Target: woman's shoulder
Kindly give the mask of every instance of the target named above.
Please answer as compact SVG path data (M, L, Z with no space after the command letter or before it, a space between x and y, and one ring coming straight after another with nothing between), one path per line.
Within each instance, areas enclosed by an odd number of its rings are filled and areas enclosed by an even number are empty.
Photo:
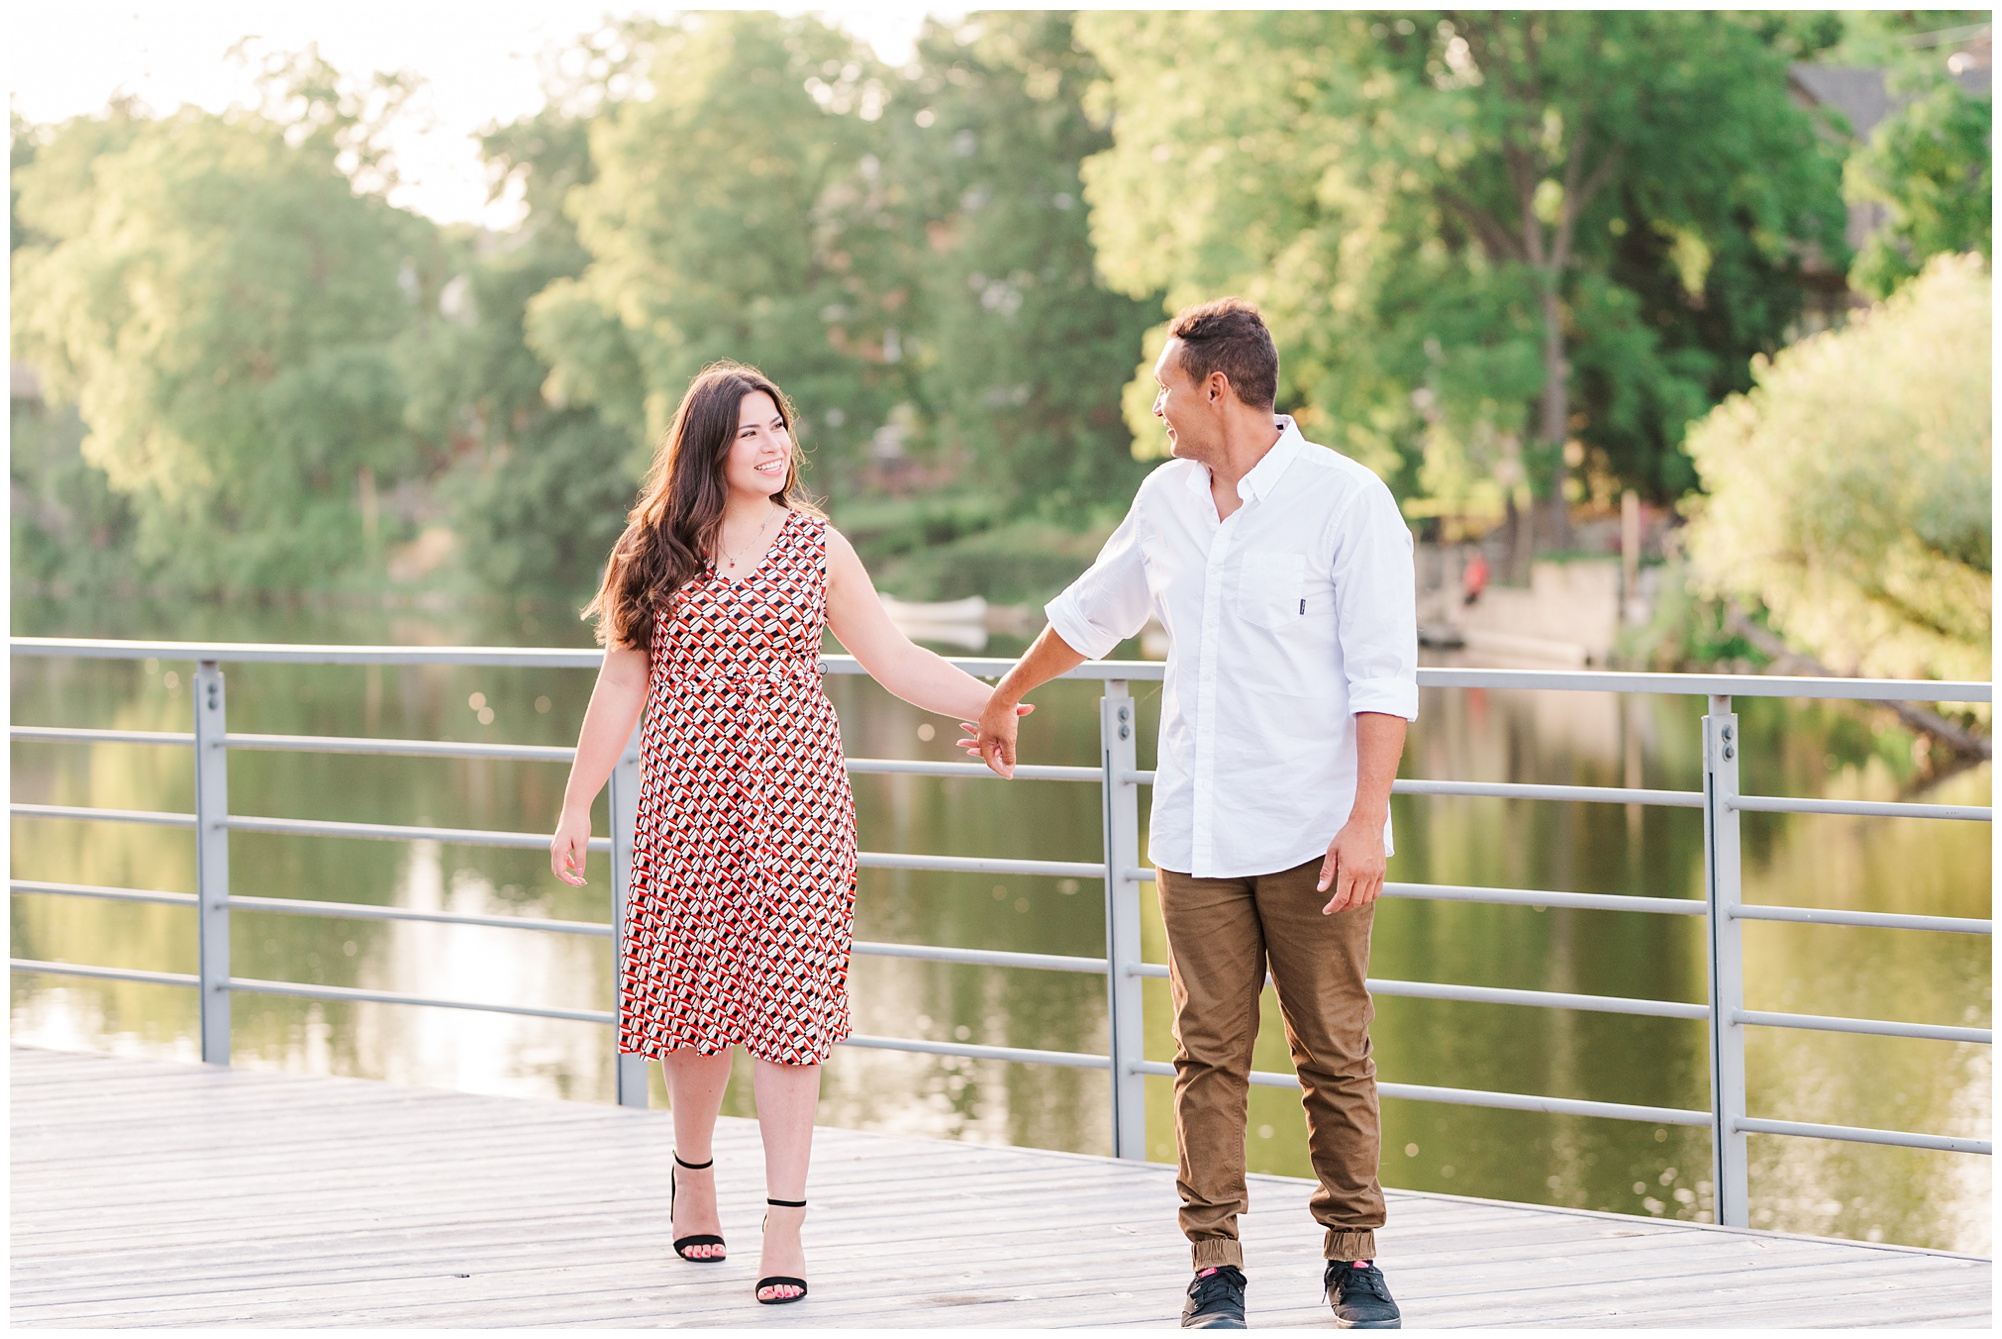
M845 542L825 514L813 509L795 506L789 509L788 530L795 537L795 541L810 548L823 551L831 545L837 545Z

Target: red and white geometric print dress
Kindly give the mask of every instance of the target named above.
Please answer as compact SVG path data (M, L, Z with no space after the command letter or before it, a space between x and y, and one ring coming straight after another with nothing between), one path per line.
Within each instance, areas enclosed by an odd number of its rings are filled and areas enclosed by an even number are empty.
M642 741L640 794L624 941L627 956L621 1002L620 1051L656 1057L676 1048L716 1055L737 1043L766 1061L790 1065L820 1063L851 1031L847 989L857 863L854 812L835 710L823 690L819 665L827 595L825 519L789 509L765 560L740 582L704 573L676 591L673 618L655 623Z

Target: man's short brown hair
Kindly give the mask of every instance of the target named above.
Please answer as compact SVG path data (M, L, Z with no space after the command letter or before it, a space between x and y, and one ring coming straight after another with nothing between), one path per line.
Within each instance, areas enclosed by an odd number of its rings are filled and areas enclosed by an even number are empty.
M1214 372L1223 372L1240 401L1253 408L1272 409L1276 399L1278 357L1273 340L1255 305L1241 298L1228 297L1184 308L1174 317L1168 333L1182 342L1179 364L1198 385Z

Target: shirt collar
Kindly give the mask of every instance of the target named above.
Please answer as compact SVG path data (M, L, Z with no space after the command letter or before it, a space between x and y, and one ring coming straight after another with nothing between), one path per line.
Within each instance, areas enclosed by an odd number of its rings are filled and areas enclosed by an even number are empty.
M1267 497L1306 443L1293 418L1287 415L1275 415L1275 425L1281 429L1280 437L1261 459L1257 465L1240 480L1237 491L1241 500L1262 500ZM1192 493L1206 497L1210 491L1212 476L1207 467L1189 471L1187 486Z
M1258 464L1241 479L1238 488L1240 499L1263 501L1272 491L1305 444L1292 416L1277 415L1274 424L1281 429L1280 437L1261 459Z

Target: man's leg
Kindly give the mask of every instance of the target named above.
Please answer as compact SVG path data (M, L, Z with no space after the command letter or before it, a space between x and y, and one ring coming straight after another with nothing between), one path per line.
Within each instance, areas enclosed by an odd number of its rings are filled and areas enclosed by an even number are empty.
M1385 1223L1385 1203L1378 1178L1380 1127L1374 1065L1368 1030L1374 1011L1366 987L1373 906L1323 916L1327 895L1314 887L1322 864L1319 857L1300 866L1255 880L1255 895L1293 1061L1302 1082L1311 1162L1320 1185L1309 1201L1314 1218L1325 1228L1324 1258L1366 1262L1376 1256L1375 1230Z
M1194 1268L1243 1265L1236 1217L1247 1208L1245 1150L1249 1081L1264 975L1264 945L1250 879L1203 879L1161 869L1157 883L1167 936L1177 1048L1173 1094L1179 1165L1177 1187L1183 1201L1179 1223L1191 1243Z

